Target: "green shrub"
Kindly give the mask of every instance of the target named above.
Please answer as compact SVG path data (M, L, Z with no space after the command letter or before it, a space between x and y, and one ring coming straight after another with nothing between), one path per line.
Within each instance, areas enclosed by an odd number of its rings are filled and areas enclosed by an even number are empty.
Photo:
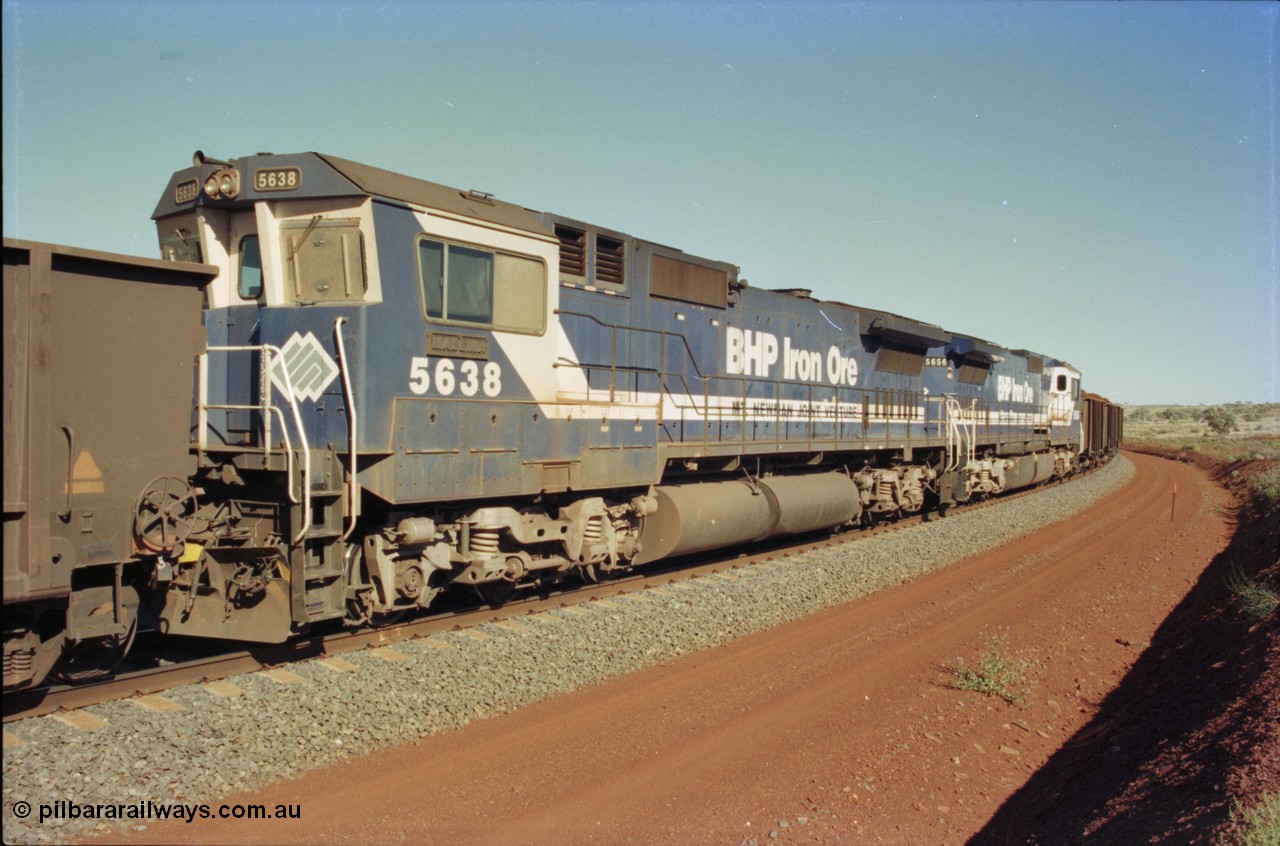
M1202 413L1202 419L1213 433L1224 437L1240 427L1234 414L1222 407L1206 408Z
M987 649L974 668L966 667L963 658L958 659L958 665L952 669L954 687L961 690L999 696L1011 704L1023 702L1024 693L1010 689L1024 676L1028 666L1026 661L1006 656L1003 647L1003 639L999 636L991 636Z
M1235 602L1248 622L1258 622L1270 615L1280 606L1280 594L1265 585L1250 578L1237 566L1233 566L1227 578L1226 585L1234 596Z
M1261 798L1252 808L1245 810L1237 803L1231 814L1231 820L1236 826L1236 832L1240 846L1280 846L1280 793L1271 792L1262 794Z
M1273 504L1280 500L1280 467L1260 474L1253 480L1253 486L1263 497Z

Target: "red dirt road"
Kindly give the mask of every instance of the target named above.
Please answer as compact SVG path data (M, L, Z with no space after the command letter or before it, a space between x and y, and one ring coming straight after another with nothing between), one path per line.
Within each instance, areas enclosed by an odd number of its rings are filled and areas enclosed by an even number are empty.
M136 842L544 844L549 843L961 843L978 833L1021 786L1086 724L1229 538L1229 523L1218 507L1229 499L1192 466L1131 454L1137 472L1132 482L1085 512L999 549L890 590L739 641L451 732L227 801L301 804L301 821L215 821L156 825L134 836ZM1022 705L950 688L946 669L962 657L972 666L996 634L1007 654L1030 661Z

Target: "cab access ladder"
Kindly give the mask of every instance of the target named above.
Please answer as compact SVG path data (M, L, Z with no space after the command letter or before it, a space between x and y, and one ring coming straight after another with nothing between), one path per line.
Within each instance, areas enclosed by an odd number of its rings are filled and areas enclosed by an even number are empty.
M354 529L359 513L360 493L357 478L357 422L351 373L347 360L342 329L347 317L336 318L334 332L349 421L349 469L344 468L336 449L311 450L288 367L275 365L284 360L281 348L271 345L211 346L198 359L197 448L201 456L209 449L209 410L257 411L261 424L260 441L264 468L269 466L274 445L273 422L278 422L284 456L288 515L291 610L294 623L303 624L344 616L346 599L346 541ZM209 403L208 362L210 352L258 354L260 392L257 404ZM288 405L298 446L295 450L285 412L274 400L272 388L274 378L281 379L280 391Z

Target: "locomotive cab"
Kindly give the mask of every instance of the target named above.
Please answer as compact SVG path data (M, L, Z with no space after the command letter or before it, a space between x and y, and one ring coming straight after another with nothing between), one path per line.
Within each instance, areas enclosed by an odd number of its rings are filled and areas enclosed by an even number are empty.
M155 214L163 253L195 252L221 272L209 290L204 316L210 343L199 363L193 443L206 487L233 504L235 513L190 545L178 572L192 571L186 586L179 574L159 624L166 632L279 641L315 622L351 616L352 604L381 608L429 601L429 574L366 565L359 523L363 511L432 500L448 489L455 497L531 493L530 472L520 458L538 451L522 434L542 403L556 400L556 372L545 365L560 353L553 317L558 292L548 279L559 258L551 228L534 214L478 192L461 192L332 157L307 154L259 155L224 163L197 154L193 168L175 174ZM227 585L249 586L238 602Z
M1049 419L1051 426L1069 427L1073 420L1079 420L1078 406L1080 395L1080 373L1066 364L1046 368L1046 377L1049 382L1048 392L1049 404Z

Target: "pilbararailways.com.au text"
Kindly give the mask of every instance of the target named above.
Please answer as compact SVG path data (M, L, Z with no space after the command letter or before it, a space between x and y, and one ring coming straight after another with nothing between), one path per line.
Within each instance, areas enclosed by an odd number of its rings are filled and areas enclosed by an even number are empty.
M195 820L226 819L248 820L301 819L301 804L287 804L269 805L246 803L213 805L200 803L159 803L149 800L126 803L79 803L69 800L60 800L50 803L33 804L25 801L14 802L11 809L14 815L24 819L36 812L38 822L42 824L50 820L90 819L95 820L182 820L188 824Z

